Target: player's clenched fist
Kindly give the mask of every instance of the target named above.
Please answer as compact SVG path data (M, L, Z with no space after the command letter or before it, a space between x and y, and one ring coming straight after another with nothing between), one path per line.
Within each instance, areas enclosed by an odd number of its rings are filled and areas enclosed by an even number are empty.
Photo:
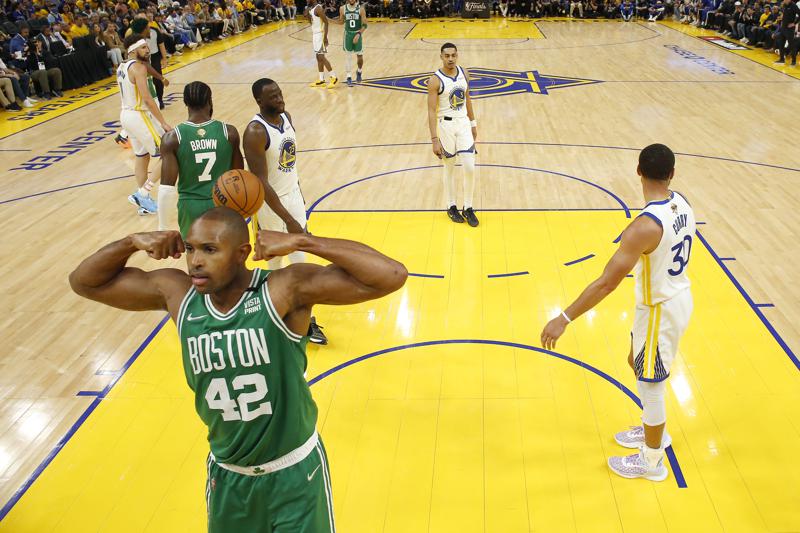
M157 259L173 258L177 259L185 250L184 243L179 232L174 230L168 231L161 231L141 233L135 233L130 236L132 244L136 249L144 251L152 258Z
M254 260L269 260L275 257L285 256L297 250L299 245L299 238L303 234L293 233L287 233L265 230L261 230L256 234Z

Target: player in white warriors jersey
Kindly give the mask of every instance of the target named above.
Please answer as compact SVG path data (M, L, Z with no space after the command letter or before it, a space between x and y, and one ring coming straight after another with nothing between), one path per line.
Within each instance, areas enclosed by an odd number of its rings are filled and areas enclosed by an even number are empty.
M152 95L154 89L145 64L148 60L150 53L146 41L135 35L130 35L125 41L128 59L119 65L116 75L121 99L120 121L123 129L127 130L135 157L134 171L138 190L128 197L129 201L137 207L139 214L157 213L157 204L149 194L155 182L160 179L160 161L153 170L153 177L148 179L148 169L151 157L158 156L161 136L171 128L162 115Z
M312 36L312 44L317 62L319 79L310 85L313 87L326 87L330 89L336 86L338 80L329 61L326 56L328 43L328 31L329 21L325 14L324 6L317 0L310 0L305 12L306 17L311 24ZM329 81L326 85L324 78L324 70L329 71Z
M428 81L428 123L431 136L433 154L444 161L444 186L448 215L453 222L462 223L466 220L470 226L476 227L479 223L473 209L473 199L475 184L475 141L477 137L477 127L468 85L469 81L469 73L458 65L458 51L453 43L445 43L441 48L442 68L431 75ZM460 213L456 204L456 191L454 173L456 155L464 168L463 193L463 208Z
M305 233L307 223L305 203L300 187L296 161L297 152L295 132L290 115L286 111L282 93L277 83L270 79L262 78L252 84L252 93L260 109L248 125L244 133L244 150L249 169L260 178L265 187L265 203L254 218L257 226L274 231L293 233ZM327 344L327 340L312 315L308 340L318 344ZM296 251L287 255L292 264L305 262L305 253ZM281 269L281 256L269 260L270 270Z
M669 475L664 464L664 449L672 443L666 429L665 386L681 338L692 314L693 303L687 274L695 231L695 215L685 196L669 189L674 173L675 156L669 148L661 144L653 144L641 150L637 172L640 176L646 205L640 214L622 233L619 248L606 266L602 275L587 287L573 303L546 325L541 335L542 346L551 350L570 322L594 307L614 290L631 270L635 271L636 297L631 349L627 359L637 379L637 386L643 407L642 425L615 435L616 443L628 448L638 448L639 452L634 455L611 457L607 463L616 474L628 478L640 477L659 482Z

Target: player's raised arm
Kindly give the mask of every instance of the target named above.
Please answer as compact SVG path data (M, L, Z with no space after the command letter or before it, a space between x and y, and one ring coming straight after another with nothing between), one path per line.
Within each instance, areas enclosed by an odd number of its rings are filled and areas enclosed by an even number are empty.
M240 137L237 129L233 126L229 124L225 125L228 135L228 139L232 149L231 169L244 169L244 162L240 147Z
M276 304L281 317L296 310L310 310L314 304L330 304L334 305L353 304L382 297L401 288L405 283L408 273L403 264L364 244L348 240L317 237L305 234L289 234L278 232L260 231L256 237L255 260L268 259L298 251L309 253L330 261L331 265L323 266L305 263L298 263L275 272L274 286L270 285L270 292L281 295L281 305Z
M437 115L439 92L441 85L438 77L435 74L430 76L427 87L428 95L427 101L428 121L429 128L432 144L432 148L433 152L438 158L442 158L442 146L438 137L437 124Z
M74 292L83 297L117 308L134 311L168 309L174 314L191 282L187 274L179 269L161 269L147 272L138 268L126 267L126 263L133 254L140 250L145 251L154 259L177 258L184 252L184 244L178 231L165 231L163 232L137 233L107 245L82 261L69 277L70 286Z
M291 233L303 233L304 229L300 225L283 206L274 190L268 183L268 169L265 150L268 145L269 138L263 126L256 122L251 122L247 127L244 134L244 154L249 168L252 173L259 177L265 190L265 203L283 220L287 227L287 231Z
M628 273L633 269L641 255L648 253L657 247L662 235L662 228L650 218L640 216L631 223L622 234L619 247L605 267L600 277L588 285L577 299L558 316L553 319L546 325L541 334L542 345L547 349L553 349L569 323L594 307L615 290Z
M178 137L174 130L169 130L162 138L160 148L162 165L161 170L161 182L158 192L158 203L159 207L158 214L159 230L167 230L177 217L177 207L178 193L175 187L178 179L179 171L179 166L177 156L177 152L179 145Z

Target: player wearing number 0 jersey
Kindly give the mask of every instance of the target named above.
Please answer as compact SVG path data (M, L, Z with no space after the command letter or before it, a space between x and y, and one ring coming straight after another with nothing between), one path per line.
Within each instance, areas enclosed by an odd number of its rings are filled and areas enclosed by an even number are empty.
M636 455L610 457L608 466L618 475L628 478L641 477L659 482L669 475L664 464L664 448L671 445L671 439L666 431L665 385L682 336L692 314L693 302L687 273L695 231L695 217L691 206L683 195L669 189L674 173L675 156L669 148L659 143L641 150L637 172L640 176L646 205L639 215L622 233L618 250L607 264L602 275L585 289L578 299L545 326L541 336L542 346L551 350L570 322L596 305L619 285L631 270L635 272L636 294L634 318L628 362L633 369L643 408L642 424L614 435L616 442L622 446L640 449Z
M367 26L367 18L365 8L359 4L357 0L349 0L339 8L339 14L338 23L344 25L343 46L346 56L346 79L348 86L352 86L352 55L355 53L357 57L357 63L356 82L362 82L362 70L364 62L363 54L364 48L364 41L363 34L366 30Z
M178 327L186 380L195 395L195 410L207 427L210 450L205 495L208 513L208 530L213 533L263 533L286 532L331 533L335 531L329 467L324 448L316 431L317 411L305 378L307 330L313 306L322 302L329 305L355 304L384 296L402 287L408 274L403 265L358 242L296 234L261 231L256 235L254 259L260 260L302 250L326 260L330 265L297 264L275 271L249 270L245 263L253 250L245 221L232 208L218 207L204 213L190 226L185 242L176 231L137 233L110 244L84 260L70 276L70 285L78 295L118 308L130 310L167 310ZM141 249L154 259L176 258L186 252L188 273L173 267L147 271L125 266L131 256Z
M191 223L204 212L214 207L212 196L213 187L220 175L231 169L240 169L244 167L242 154L239 149L239 134L235 127L211 118L213 114L212 92L209 86L198 80L185 85L183 98L188 110L188 119L176 126L174 130L165 135L162 142L162 183L159 189L159 230L174 228L174 213L177 202L177 221L182 235L186 236Z

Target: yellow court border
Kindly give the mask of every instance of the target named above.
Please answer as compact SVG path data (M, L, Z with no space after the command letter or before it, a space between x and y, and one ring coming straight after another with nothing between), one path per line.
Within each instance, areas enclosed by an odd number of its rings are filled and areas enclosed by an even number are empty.
M493 361L493 372L483 383L432 374L436 361L406 354L356 366L311 388L320 409L319 423L331 455L336 509L342 531L374 533L385 516L394 521L393 531L424 531L409 522L425 520L442 525L447 518L481 525L484 519L498 526L527 520L518 507L508 508L501 497L514 497L519 505L526 481L533 492L527 501L541 531L571 530L569 503L548 497L576 483L575 499L594 488L595 503L574 510L578 524L592 519L596 530L611 531L623 519L627 530L654 510L669 522L650 531L724 531L738 524L750 531L765 531L798 523L798 511L789 509L762 528L760 514L784 506L791 495L775 493L759 482L759 504L749 500L724 435L717 434L704 413L720 400L704 398L726 374L706 355L716 349L731 356L741 353L743 368L756 353L761 374L775 377L772 394L790 394L798 375L762 324L746 293L702 236L703 246L694 254L699 281L694 290L699 303L720 291L714 306L697 306L714 328L745 317L737 328L746 339L706 336L697 325L689 333L686 356L675 369L673 434L690 487L683 493L671 481L657 487L613 478L608 486L602 464L576 477L570 463L530 467L509 473L494 468L504 464L487 454L486 505L454 506L443 498L465 478L479 485L483 467L473 460L477 449L466 441L435 456L446 465L428 487L396 465L371 483L359 483L363 472L386 466L397 443L420 431L413 445L398 449L398 465L420 463L432 445L426 430L443 426L453 437L461 406L480 417L470 393L487 392L488 412L513 429L525 427L524 420L554 427L544 408L520 412L520 420L501 409L511 390L505 380L514 370L514 358L506 352L480 348L478 360ZM404 216L403 233L433 224L432 255L417 252L407 257L410 271L447 274L447 279L411 279L407 291L367 305L319 308L318 318L339 334L339 346L311 347L309 378L357 356L398 344L397 334L415 341L445 338L494 338L529 343L531 316L526 296L535 295L546 303L563 289L535 281L542 276L556 276L574 289L598 266L561 268L562 261L586 252L590 243L601 258L614 249L610 238L626 220L616 214L553 214L485 213L484 235L469 234L444 220L431 213L316 213L316 228L334 236L361 239L380 248L403 249L398 228L387 230L393 218ZM202 464L207 448L204 429L193 412L193 398L186 388L179 357L163 357L179 350L174 325L164 320L142 345L142 354L101 401L86 423L0 525L0 531L196 531L205 525ZM552 388L588 392L602 414L597 427L574 425L584 399L558 414L577 440L596 439L594 430L605 435L629 415L621 407L636 411L622 394L593 377L586 382L576 366L549 366L547 358L521 358L520 388L544 393ZM596 352L595 365L621 377L624 371L601 359L610 325L617 332L620 320L609 310L576 324L559 353ZM415 390L422 395L406 407L424 414L436 405L420 387L463 392L462 397L443 396L442 422L423 415L409 418L413 425L401 426L391 395L408 389L398 375L416 375ZM542 261L535 275L487 281L486 274L519 271L528 261L521 255L530 242L543 241L552 230L560 233L549 237L558 248ZM447 303L448 282L463 288L483 286L483 302L491 308L514 304L517 318L482 312L483 305L464 310L465 302ZM468 312L483 316L484 324L452 323L445 332L433 315L461 315ZM486 442L517 455L522 447L515 429ZM562 239L584 225L590 216L605 239ZM389 438L378 441L358 437L363 419L385 431ZM475 377L463 355L440 347L441 357ZM760 417L771 428L778 412L762 413L750 408L739 416ZM502 241L507 226L519 229L530 239ZM457 263L453 260L481 251L484 261ZM624 335L614 335L608 352L619 354ZM523 400L531 407L550 405L542 395ZM421 314L414 324L393 323L392 315L412 317ZM413 493L398 489L390 499L390 477L403 488L417 487ZM740 391L762 398L767 391L757 378L754 391ZM373 403L365 412L359 405L367 388ZM629 294L615 294L613 305L629 303ZM539 467L556 476L541 485ZM750 471L760 460L756 455L744 457ZM452 239L452 258L438 252ZM361 377L371 386L345 387ZM453 525L436 531L470 531ZM518 224L533 215L540 224ZM349 323L352 335L348 342L342 338ZM783 447L773 452L784 457L791 452ZM701 388L685 397L685 388L697 386ZM511 526L497 531L523 531ZM717 443L709 452L708 439Z
M489 19L430 19L418 20L404 39L495 39L499 40L506 39L546 39L533 20L527 21L513 21L505 18L493 17Z
M118 86L113 75L85 87L65 91L64 97L42 102L22 113L4 113L0 122L0 140L21 132L118 93ZM246 31L223 40L207 43L198 49L186 52L180 56L172 56L163 71L166 74L242 45L288 26L303 23L295 21L273 22L259 27L254 31Z

